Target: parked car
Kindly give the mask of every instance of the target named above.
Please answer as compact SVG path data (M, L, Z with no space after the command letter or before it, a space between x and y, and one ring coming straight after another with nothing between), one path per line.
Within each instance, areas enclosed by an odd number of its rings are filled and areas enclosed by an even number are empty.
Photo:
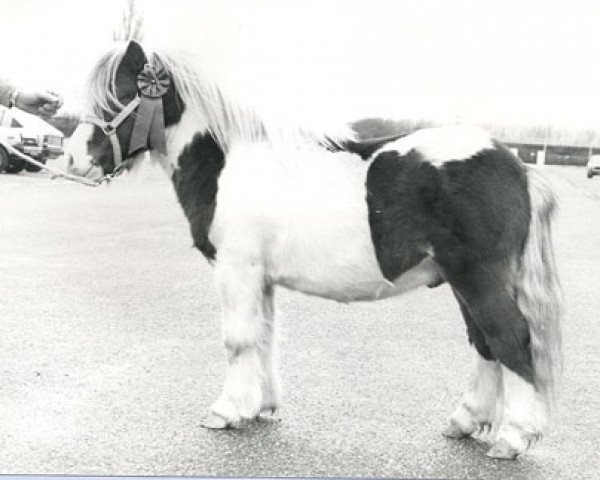
M12 147L32 157L43 164L48 160L56 158L63 154L64 134L40 118L15 108L9 109L0 106L0 172L17 173L24 169L34 172L39 171L40 167L33 165L14 155L10 154L8 146Z
M600 155L596 154L598 155L592 155L589 159L587 165L587 178L591 178L595 175L600 175Z

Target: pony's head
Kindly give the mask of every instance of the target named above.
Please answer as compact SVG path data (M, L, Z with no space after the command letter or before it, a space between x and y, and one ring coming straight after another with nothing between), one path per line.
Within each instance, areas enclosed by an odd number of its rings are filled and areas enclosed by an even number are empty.
M168 160L162 163L170 169L178 167L176 159L197 133L210 135L222 151L228 153L234 144L266 141L273 145L321 148L325 145L339 144L353 137L347 126L324 129L317 127L318 121L302 124L286 111L283 115L278 111L273 112L230 84L231 73L224 79L206 65L206 60L188 51L160 52L146 53L138 43L131 41L111 50L102 57L91 73L87 87L88 103L85 120L74 133L67 147L69 172L94 179L130 167L140 152L168 150ZM155 127L158 111L164 121L166 144L157 140ZM258 81L250 79L250 85ZM160 161L163 157L154 157Z
M92 178L97 178L131 166L140 153L156 148L167 151L164 142L164 129L180 121L184 108L183 102L175 87L174 82L157 55L149 58L138 43L132 41L120 45L104 55L93 70L88 81L88 103L83 121L77 128L70 140L67 150L68 168L71 173Z

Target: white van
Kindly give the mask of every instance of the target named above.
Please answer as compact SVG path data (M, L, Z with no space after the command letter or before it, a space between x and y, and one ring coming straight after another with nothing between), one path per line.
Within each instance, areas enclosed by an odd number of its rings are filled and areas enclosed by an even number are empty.
M29 171L38 171L40 168L10 154L7 146L10 146L44 163L49 159L58 158L63 152L64 135L57 129L38 117L27 113L15 108L10 109L0 106L0 172L17 173L25 168Z

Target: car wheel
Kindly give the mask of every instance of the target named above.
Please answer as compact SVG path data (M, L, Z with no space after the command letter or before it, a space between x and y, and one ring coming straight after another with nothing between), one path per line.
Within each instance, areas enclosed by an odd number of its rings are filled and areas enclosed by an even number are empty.
M41 169L42 168L38 166L30 163L26 163L24 167L26 171L36 173L34 172L39 172ZM46 164L46 159L36 159L37 161L41 163Z
M4 147L0 146L0 173L4 172L7 168L9 164L9 157L8 153L5 149Z
M15 174L21 172L25 167L25 161L17 157L11 157L9 162L6 168L6 172L11 174Z

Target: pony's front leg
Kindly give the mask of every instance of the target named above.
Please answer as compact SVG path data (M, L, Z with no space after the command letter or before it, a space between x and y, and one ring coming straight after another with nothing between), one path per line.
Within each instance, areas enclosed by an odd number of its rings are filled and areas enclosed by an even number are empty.
M210 414L204 425L209 428L226 428L241 421L254 419L263 411L274 411L277 407L277 387L273 359L274 312L273 301L273 287L266 282L262 266L249 263L245 265L221 262L216 265L217 280L222 298L223 308L223 337L227 355L228 365L223 390L216 402L212 405Z

